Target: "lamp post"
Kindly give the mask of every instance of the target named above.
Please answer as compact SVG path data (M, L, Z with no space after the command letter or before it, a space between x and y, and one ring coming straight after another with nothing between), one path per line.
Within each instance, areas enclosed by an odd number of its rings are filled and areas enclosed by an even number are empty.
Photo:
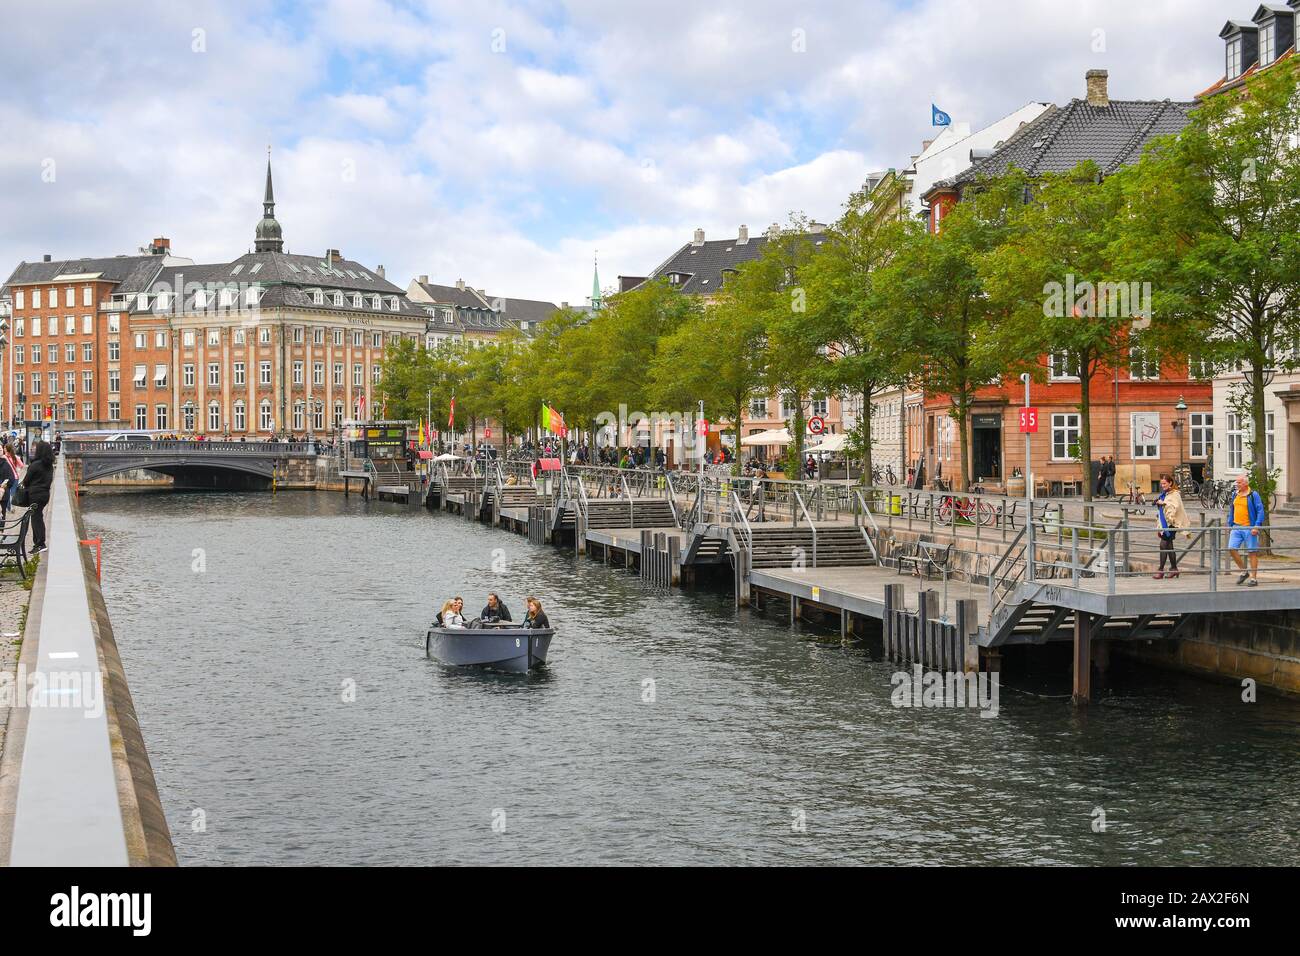
M191 400L187 400L183 407L184 414L183 425L185 431L195 431L195 403Z
M1184 449L1185 417L1188 407L1183 396L1181 394L1175 408L1178 415L1174 423L1175 430L1179 437L1179 452L1178 469L1182 469L1185 463Z

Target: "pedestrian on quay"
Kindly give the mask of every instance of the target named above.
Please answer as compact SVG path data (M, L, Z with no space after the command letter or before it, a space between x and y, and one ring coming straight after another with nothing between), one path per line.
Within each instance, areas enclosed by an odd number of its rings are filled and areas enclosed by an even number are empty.
M0 498L0 509L5 516L13 507L13 499L17 488L23 476L24 468L14 450L14 444L9 435L2 435L0 439L0 456L14 477L4 488L3 494Z
M1104 478L1103 497L1113 497L1115 493L1116 463L1113 456L1107 456L1105 460L1104 469Z
M52 447L48 442L38 441L34 447L33 458L22 481L22 487L26 490L27 502L30 509L33 544L32 555L36 555L46 550L46 529L43 514L49 500L53 477L55 461Z
M1258 550L1261 531L1265 516L1265 510L1260 494L1251 489L1248 476L1244 474L1237 476L1235 496L1229 506L1227 518L1230 531L1229 554L1242 572L1236 584L1252 587L1258 586ZM1249 567L1241 552L1249 554Z
M1159 570L1153 577L1158 580L1166 578L1177 579L1180 575L1175 544L1178 533L1185 530L1191 525L1178 487L1171 475L1163 474L1160 478L1161 492L1155 501L1157 509L1160 561ZM1169 573L1164 572L1167 559L1170 567Z

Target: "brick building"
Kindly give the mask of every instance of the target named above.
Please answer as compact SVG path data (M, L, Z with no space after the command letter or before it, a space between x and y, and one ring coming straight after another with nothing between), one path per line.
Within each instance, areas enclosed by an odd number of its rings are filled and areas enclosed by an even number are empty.
M208 435L332 434L344 419L381 414L383 398L376 390L386 345L404 336L425 344L434 307L412 302L404 290L386 280L382 266L372 270L343 257L336 248L319 255L286 254L275 208L271 171L268 163L261 221L256 226L253 251L230 262L198 265L171 256L167 239L157 239L146 256L21 263L6 284L14 305L5 384L13 408L22 396L22 417L50 421L64 431L122 427Z

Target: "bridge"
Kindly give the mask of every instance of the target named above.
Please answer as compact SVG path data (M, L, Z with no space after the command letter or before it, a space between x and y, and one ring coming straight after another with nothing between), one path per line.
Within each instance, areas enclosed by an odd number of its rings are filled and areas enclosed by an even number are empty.
M76 480L85 483L136 470L147 470L173 477L176 488L268 488L276 478L287 475L293 465L308 462L314 467L316 448L315 442L292 442L192 441L172 440L126 441L63 441L62 450L68 461L70 472Z

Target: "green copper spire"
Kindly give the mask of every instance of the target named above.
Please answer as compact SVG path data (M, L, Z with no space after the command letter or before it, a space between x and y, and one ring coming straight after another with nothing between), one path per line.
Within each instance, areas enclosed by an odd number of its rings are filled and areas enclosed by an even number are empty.
M593 257L593 283L591 299L591 307L597 310L602 307L602 298L598 272L598 265L596 259Z

